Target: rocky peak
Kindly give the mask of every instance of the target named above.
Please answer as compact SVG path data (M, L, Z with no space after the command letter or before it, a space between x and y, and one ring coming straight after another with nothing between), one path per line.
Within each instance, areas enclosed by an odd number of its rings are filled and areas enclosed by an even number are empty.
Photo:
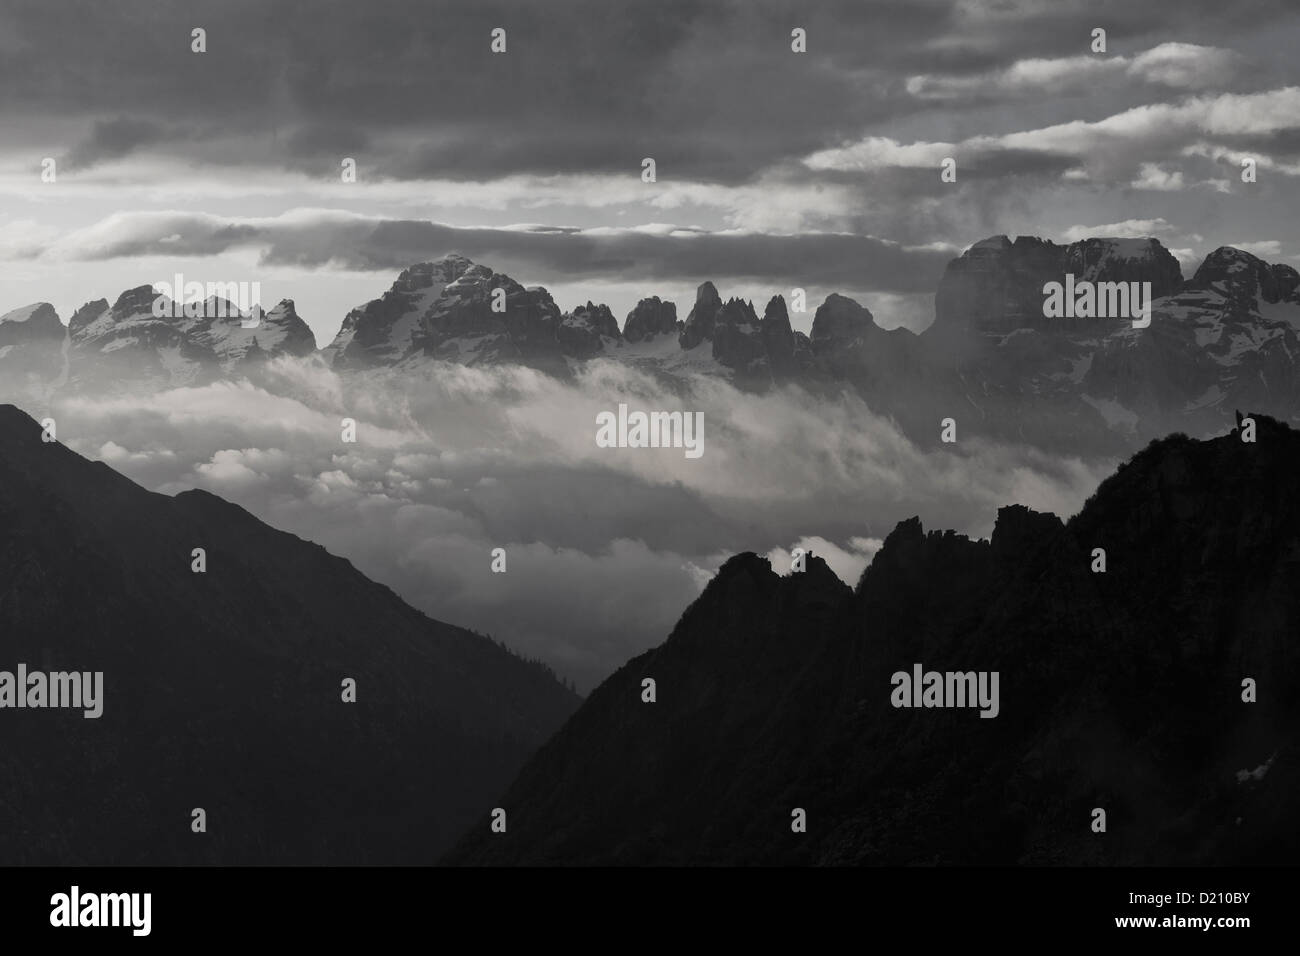
M1035 511L1023 505L1012 505L999 508L995 527L990 541L994 555L999 558L1014 558L1032 553L1035 549L1061 532L1064 523L1055 514Z
M774 334L783 334L792 332L787 306L783 296L778 294L771 297L765 308L764 315L762 321L765 329L770 328Z
M0 347L22 343L38 341L61 341L65 335L65 329L52 305L48 303L37 303L0 315Z
M75 334L102 316L111 309L106 299L98 299L87 303L75 311L69 322L68 328L71 334Z
M796 339L790 323L788 312L784 298L779 294L772 297L767 304L760 325L762 337L773 376L779 378L787 377L797 371L798 364L795 357Z
M865 344L873 332L880 331L870 311L852 299L832 292L816 311L811 331L811 343L815 352L820 353L851 348Z
M824 559L810 552L806 557L805 570L782 577L780 599L785 606L800 610L809 606L834 606L852 597L852 589L837 576Z
M154 303L158 296L152 285L143 285L122 292L112 307L112 311L116 317L124 317L147 314L152 316Z
M658 296L641 299L628 315L623 330L623 335L627 342L637 342L650 339L658 335L677 332L677 317L675 304L670 301L661 301Z
M415 264L402 272L392 287L393 291L415 291L436 285L445 286L458 279L475 266L471 260L459 254L452 253L433 261Z
M192 333L199 342L212 348L223 366L229 368L235 363L252 361L254 357L274 358L280 355L307 356L316 350L315 338L309 326L297 313L293 300L283 299L268 311L258 310L258 325L248 328L243 328L243 320L236 311L227 310L227 318L208 321L201 326L196 326Z
M1300 302L1297 292L1300 276L1293 267L1285 265L1271 265L1253 254L1234 247L1224 246L1209 254L1188 283L1189 288L1219 291L1230 296L1255 297L1268 304L1284 301Z
M29 386L43 390L46 384L54 381L63 370L62 351L67 333L52 305L48 303L37 303L0 315L0 377L6 386Z
M695 304L689 314L679 337L679 343L683 349L692 349L706 339L712 339L715 317L723 303L713 283L707 281L698 286Z
M778 578L764 559L750 553L728 560L662 645L636 658L597 688L510 788L509 802L534 808L507 842L478 825L448 861L461 864L706 865L1150 865L1283 864L1293 859L1299 798L1292 771L1244 786L1232 770L1286 757L1295 738L1300 675L1293 663L1300 608L1296 587L1300 505L1289 484L1300 465L1300 433L1257 415L1258 443L1245 445L1233 433L1202 443L1181 436L1155 443L1108 479L1062 534L1052 518L1024 508L1004 511L990 543L924 531L915 518L896 527L869 567L856 600L802 602L830 582L820 567ZM999 676L991 700L941 698L917 710L893 694L895 673L914 670ZM746 801L744 819L782 820L815 779L824 823L792 838L786 825L734 826L738 800ZM1111 818L1124 839L1098 843L1085 816L1101 795L1124 812ZM1239 680L1264 673L1274 694L1242 707ZM658 680L658 711L634 704L646 675ZM1092 574L1088 551L1097 545L1109 551L1110 573ZM988 813L989 827L970 827L962 817L973 809Z
M1176 259L1156 238L1088 238L1064 247L1061 267L1065 273L1074 273L1076 280L1097 281L1150 281L1152 285L1152 298L1160 298L1176 292L1182 284L1181 270Z
M767 354L759 320L751 303L733 297L714 314L712 356L721 364L748 376L763 375L768 371Z
M999 234L994 236L978 241L971 246L966 255L974 258L999 256L1012 248L1013 244L1007 235ZM1020 239L1029 242L1037 241L1041 244L1042 240L1036 240L1031 237L1020 237Z
M947 579L947 575L983 574L987 569L990 544L985 541L976 541L950 530L925 532L919 517L913 517L899 523L886 537L881 547L863 573L858 586L858 595L861 600L896 600L907 595L912 595L911 603L918 609L924 607L933 591L934 581Z
M602 333L615 336L621 334L618 328L617 322L608 306L603 304L595 305L589 299L584 306L577 307L569 314L583 322L599 328Z
M590 358L605 351L606 343L617 344L622 337L617 322L609 308L605 304L595 305L589 301L585 304L562 316L556 332L561 349L565 355L580 359Z
M335 367L361 368L398 362L414 351L424 317L437 302L447 295L451 286L477 270L476 277L486 270L457 254L449 254L439 259L415 264L403 270L390 288L379 298L352 310L345 317L336 338L323 352Z
M445 287L428 308L414 334L412 351L443 360L469 364L516 362L557 374L566 374L559 334L562 314L548 291L541 287L525 287L512 278L483 265L474 264ZM495 311L497 289L504 291L504 311ZM579 338L589 338L584 332Z
M1153 299L1176 293L1183 282L1176 258L1155 238L1090 238L1063 246L1037 237L1021 236L1013 242L1001 234L977 243L948 265L935 298L936 319L926 334L931 340L967 336L1001 336L1020 328L1047 328L1042 312L1044 284L1052 281L1063 282L1066 274L1073 274L1076 281L1107 282L1150 282Z

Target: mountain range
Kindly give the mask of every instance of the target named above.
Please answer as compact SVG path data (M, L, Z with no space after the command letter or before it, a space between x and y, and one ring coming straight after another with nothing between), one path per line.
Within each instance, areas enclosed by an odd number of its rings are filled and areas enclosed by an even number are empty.
M1300 502L1293 489L1300 462L1300 431L1257 414L1222 436L1201 442L1178 434L1153 442L1103 482L1081 511L1067 521L1017 505L1000 509L990 540L925 529L916 516L898 524L852 590L817 556L789 574L751 552L728 559L661 645L633 659L592 692L560 732L542 747L496 804L507 812L508 830L493 833L484 814L445 860L455 864L913 864L1130 865L1290 864L1300 849L1300 659L1295 651L1300 618ZM918 669L999 674L999 705L991 719L969 707L898 707L894 675Z
M42 427L12 405L0 408L0 671L102 672L102 716L86 720L79 710L11 709L0 710L0 860L7 864L399 864L432 862L486 808L530 754L574 711L579 699L545 667L517 657L484 636L432 620L318 545L270 528L237 506L198 489L171 496L148 492L100 462L89 462L58 443L43 441ZM206 813L206 832L193 831L195 808Z
M255 375L261 362L282 355L312 355L347 374L445 361L471 365L517 363L564 377L596 358L622 361L674 383L702 374L725 377L743 389L760 391L793 383L821 395L853 388L875 412L892 416L918 443L937 443L942 419L954 418L960 433L1021 440L1073 453L1127 453L1174 429L1202 435L1231 426L1230 409L1250 406L1291 422L1300 418L1300 273L1229 246L1212 251L1189 279L1158 239L1087 239L1065 245L1035 238L998 236L978 242L949 264L935 295L935 321L921 333L881 327L866 307L833 293L816 309L808 336L792 328L784 296L772 296L760 316L751 302L721 296L712 282L703 283L683 318L674 302L643 298L620 325L607 306L590 303L563 313L543 287L525 288L507 276L455 254L405 269L385 295L348 312L335 339L317 353L314 336L287 299L269 310L252 329L236 318L154 318L152 287L144 286L81 307L64 327L48 303L35 304L0 316L0 381L42 392L192 385L224 376ZM1044 286L1068 275L1079 281L1151 283L1152 319L1149 329L1114 319L1044 319ZM218 301L211 299L203 315L215 315Z

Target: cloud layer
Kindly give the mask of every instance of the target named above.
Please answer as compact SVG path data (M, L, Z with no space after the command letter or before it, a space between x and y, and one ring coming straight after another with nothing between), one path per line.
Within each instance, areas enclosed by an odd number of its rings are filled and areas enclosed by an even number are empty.
M52 408L63 442L156 490L172 493L199 486L243 505L271 524L323 544L435 617L492 634L589 687L627 659L662 640L720 562L743 549L769 555L786 570L793 547L810 548L853 584L895 522L919 513L927 525L987 536L998 506L1016 501L1067 515L1079 507L1111 465L1105 462L1057 461L1031 450L968 442L957 451L923 453L854 396L818 400L794 388L756 397L713 377L694 380L680 394L619 363L598 363L569 384L517 368L475 369L438 365L417 376L381 374L344 380L315 360L277 360L270 383L226 382L151 395L71 398ZM679 449L600 448L595 444L596 414L623 401L634 409L703 412L705 454L692 461ZM357 442L342 442L342 418L357 420ZM508 555L505 574L490 571L494 547Z
M944 255L995 233L1059 236L1085 224L1163 219L1173 245L1191 259L1231 240L1280 243L1284 259L1300 254L1293 185L1300 171L1300 77L1292 51L1300 30L1300 9L1283 1L1125 0L837 0L821 3L678 0L610 9L594 0L457 2L252 0L188 3L136 0L79 6L76 24L41 0L11 0L0 13L0 257L16 306L64 295L60 311L170 272L261 270L328 341L347 310L385 287L395 270L457 250L539 284L748 282L889 297L931 293ZM103 289L108 263L151 273ZM192 53L191 32L206 30L207 53ZM492 53L491 30L506 30L506 52ZM1256 161L1257 182L1240 181L1244 158ZM941 180L940 162L956 159L957 181ZM791 50L792 30L806 31L807 52ZM644 158L656 160L657 180L642 181ZM357 181L343 182L343 160L356 160ZM1097 26L1107 29L1106 51L1093 52ZM42 180L45 159L57 162L57 180Z

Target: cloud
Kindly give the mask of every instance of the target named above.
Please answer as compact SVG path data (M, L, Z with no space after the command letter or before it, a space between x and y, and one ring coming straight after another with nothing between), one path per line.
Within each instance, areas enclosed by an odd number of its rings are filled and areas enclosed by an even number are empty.
M867 288L896 293L932 292L950 255L945 247L907 247L862 235L808 232L792 235L656 227L572 229L544 227L467 228L417 220L394 221L329 210L298 209L273 218L234 218L176 211L116 214L64 237L43 254L55 260L94 260L141 256L211 256L239 249L259 249L263 267L326 268L365 271L393 271L455 251L503 269L507 266L549 279L606 278L658 280L691 277L758 278L770 284Z
M1098 95L1100 88L1123 89L1133 79L1182 90L1220 88L1232 79L1240 58L1229 50L1186 43L1167 42L1144 51L1133 57L1086 54L1054 58L1031 58L1019 60L1004 68L979 74L933 75L913 75L906 80L906 91L917 99L947 102L968 102L983 99L1011 99L1049 95Z
M1283 251L1282 244L1276 240L1262 240L1264 241L1241 242L1232 242L1226 244L1262 258L1276 258L1281 256Z
M856 586L863 572L883 543L881 538L852 537L844 547L820 537L799 538L789 549L775 548L768 552L766 556L774 569L783 574L791 572L794 549L802 549L805 554L822 558L840 580L852 587Z
M1128 63L1127 72L1153 83L1189 90L1220 87L1229 82L1238 66L1240 58L1229 50L1177 42L1167 42L1139 54Z
M223 449L215 452L209 462L194 464L194 471L205 483L208 488L219 493L231 493L250 485L270 481L273 473L285 471L289 463L286 455L278 449Z
M65 158L65 163L72 168L87 168L107 159L118 159L141 147L158 143L179 135L173 131L166 130L159 124L150 120L127 117L119 117L114 119L95 122L89 135L75 146Z
M1173 232L1174 228L1165 219L1157 217L1152 219L1134 219L1094 226L1074 225L1063 231L1061 237L1064 242L1075 242L1089 237L1120 238L1145 238Z
M1089 171L1093 178L1140 167L1148 180L1181 181L1181 174L1162 172L1153 155L1177 155L1180 149L1208 136L1275 135L1300 128L1300 87L1291 86L1254 94L1223 94L1191 98L1179 104L1163 103L1139 106L1097 121L1075 120L1050 126L995 135L979 135L957 142L916 142L906 145L884 137L868 136L841 146L815 152L804 158L805 165L814 170L868 171L886 166L937 167L938 158L947 155L957 158L960 167L967 156L990 160L1019 152L1044 153L1072 159L1072 165Z
M78 9L75 28L36 0L11 0L3 19L6 55L0 58L0 109L36 116L100 117L126 103L161 123L185 120L199 110L215 127L247 129L249 144L241 155L190 148L195 161L337 171L341 151L361 151L372 168L398 179L482 179L518 174L633 170L647 154L691 181L734 183L749 181L754 171L816 147L824 133L822 110L886 117L902 106L888 97L862 98L863 86L890 82L880 64L899 57L898 44L915 46L933 26L934 2L899 3L882 23L851 2L828 2L811 9L787 2L759 7L680 0L628 6L615 16L598 0L558 0L543 7L523 0L498 0L488 6L431 0L415 11L403 0L368 0L363 9L347 0L318 0L305 16L300 4L283 0L232 0L191 8L133 0ZM817 57L791 54L788 21L796 17L815 39ZM191 53L189 31L200 19L209 33L209 53ZM489 48L489 31L497 25L508 30L508 52L496 56ZM59 50L59 83L47 83L48 54ZM874 27L854 38L845 23Z
M619 363L597 362L567 383L518 367L482 368L436 365L417 374L378 370L363 377L341 377L315 360L278 359L263 386L240 381L147 394L64 398L53 409L63 439L81 453L101 458L150 488L169 493L200 486L235 501L274 526L322 544L432 616L492 634L529 656L542 657L587 688L638 652L662 641L710 574L731 554L747 550L783 556L794 546L812 547L850 584L896 522L917 513L930 525L987 537L999 506L1013 501L1067 515L1077 509L1111 465L1047 456L1032 450L968 441L962 454L921 451L854 395L812 397L796 387L753 396L712 377L688 380L681 390ZM689 461L676 449L607 449L595 445L595 414L622 401L641 409L702 411L705 455ZM491 551L499 546L507 552L507 573L491 573ZM357 419L357 442L341 441L341 418Z
M1143 163L1140 168L1138 176L1130 185L1136 189L1160 191L1177 191L1184 188L1183 172L1178 170L1168 171L1153 163Z
M290 0L240 0L203 6L211 52L189 52L193 12L134 0L80 11L76 30L35 0L11 0L0 22L0 107L6 114L0 186L18 219L56 224L70 258L216 256L228 250L267 252L263 265L291 271L400 269L443 238L430 227L478 229L478 255L516 269L538 267L537 281L653 275L647 259L698 229L704 242L676 245L660 278L761 277L788 285L825 261L827 285L904 294L932 285L934 263L895 261L865 249L863 276L852 276L853 244L820 237L845 234L894 240L908 249L939 243L966 245L1032 212L1052 224L1077 222L1085 199L1098 219L1166 217L1198 227L1235 214L1199 204L1232 188L1222 159L1181 152L1194 144L1257 155L1261 170L1300 176L1293 72L1276 46L1297 21L1275 0L1134 4L1114 0L990 3L921 0L725 3L678 0L609 13L593 0L560 0L547 6L504 0L483 7L431 0L415 18L401 0L322 0L306 18ZM93 232L119 208L159 215L180 208L225 219L235 234L226 237L180 221L167 232ZM729 234L770 234L798 247L778 276L707 260L747 259L755 243ZM256 222L325 207L335 215L318 237ZM76 159L53 189L32 191L33 156ZM677 231L659 244L641 243L619 232L638 223L672 223ZM0 239L22 259L51 246L45 235ZM1091 29L1102 22L1110 32L1112 54L1087 53ZM498 20L509 29L508 53L492 55L486 37ZM808 29L809 52L797 55L788 47L790 23ZM45 82L43 52L60 48L60 82ZM958 183L940 183L937 163L950 155L958 161ZM500 234L519 221L548 226L512 241ZM642 183L639 164L646 155L657 159L658 183ZM1136 192L1177 207L1128 210ZM359 182L340 183L340 161L357 159Z

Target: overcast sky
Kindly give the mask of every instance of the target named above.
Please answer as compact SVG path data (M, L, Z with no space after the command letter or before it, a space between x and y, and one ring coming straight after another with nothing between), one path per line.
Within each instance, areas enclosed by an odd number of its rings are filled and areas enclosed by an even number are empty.
M773 293L804 286L812 307L832 290L858 297L884 325L925 326L932 314L932 292L946 262L970 243L999 232L1071 239L1100 234L1158 236L1191 271L1204 253L1228 243L1295 265L1300 245L1295 189L1300 183L1300 4L1217 0L1008 0L853 2L466 3L304 0L222 0L215 2L5 0L0 26L0 312L44 299L66 319L82 303L181 272L192 281L261 281L264 302L292 298L324 346L348 310L383 292L403 266L456 251L552 292L563 310L590 299L608 302L621 319L641 295L674 297L683 316L699 281L763 302ZM1257 159L1258 183L1241 183L1240 160ZM957 159L957 183L940 182L943 158ZM1093 28L1107 30L1107 53L1091 53ZM340 181L344 157L357 160L357 183ZM806 29L807 53L791 51L792 29ZM205 28L207 53L191 52L193 28ZM494 27L506 29L506 53L490 51ZM643 158L656 159L657 183L642 182ZM57 182L40 181L44 158L56 160Z

